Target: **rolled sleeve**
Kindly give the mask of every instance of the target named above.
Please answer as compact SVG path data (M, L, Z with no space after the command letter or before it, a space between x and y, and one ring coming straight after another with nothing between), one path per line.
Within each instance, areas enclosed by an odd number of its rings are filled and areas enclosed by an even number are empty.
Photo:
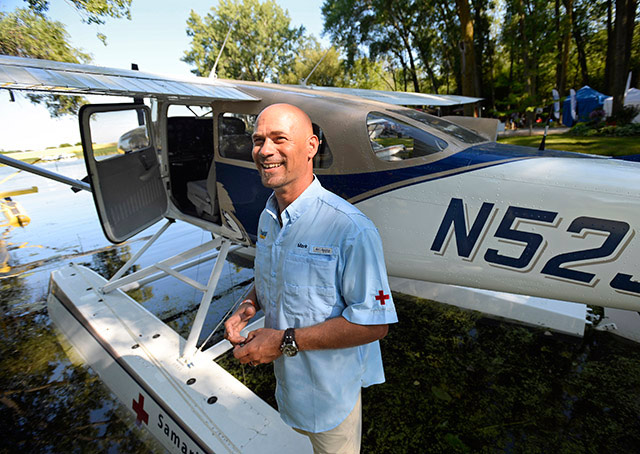
M345 248L344 255L345 264L342 279L342 293L346 306L342 314L350 322L363 325L373 325L394 323L398 321L393 300L389 286L384 259L381 239L376 229L372 227L361 230L349 245Z

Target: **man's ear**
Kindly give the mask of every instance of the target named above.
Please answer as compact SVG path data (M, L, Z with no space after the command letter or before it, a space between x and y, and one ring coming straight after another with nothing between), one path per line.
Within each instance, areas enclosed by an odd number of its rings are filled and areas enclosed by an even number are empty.
M307 139L308 153L308 160L312 160L316 154L318 150L319 146L319 140L317 136L316 135L312 135Z

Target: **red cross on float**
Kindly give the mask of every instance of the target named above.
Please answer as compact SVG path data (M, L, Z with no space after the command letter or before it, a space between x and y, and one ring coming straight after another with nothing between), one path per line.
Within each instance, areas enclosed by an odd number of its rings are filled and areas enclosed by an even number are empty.
M375 296L375 299L380 302L381 305L385 305L385 301L390 298L389 294L386 294L382 291L384 290L380 290L378 294L378 295Z
M136 415L136 424L138 427L142 425L140 424L143 422L148 425L149 415L144 409L144 397L140 392L139 394L137 403L133 398L132 407Z

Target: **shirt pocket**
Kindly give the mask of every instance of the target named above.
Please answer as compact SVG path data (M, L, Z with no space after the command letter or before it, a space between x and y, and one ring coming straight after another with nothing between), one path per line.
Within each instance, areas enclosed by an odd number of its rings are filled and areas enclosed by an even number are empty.
M284 272L284 294L285 298L283 309L287 316L294 318L296 325L303 326L324 321L332 316L339 315L340 311L335 314L336 309L336 282L337 254L299 254L291 252L285 257Z

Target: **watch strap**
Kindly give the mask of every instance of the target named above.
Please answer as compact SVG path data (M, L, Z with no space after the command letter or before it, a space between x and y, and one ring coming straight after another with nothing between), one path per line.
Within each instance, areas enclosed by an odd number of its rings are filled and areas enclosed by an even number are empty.
M294 328L287 328L284 333L283 340L283 344L287 344L290 345L294 343L295 343L295 332Z

